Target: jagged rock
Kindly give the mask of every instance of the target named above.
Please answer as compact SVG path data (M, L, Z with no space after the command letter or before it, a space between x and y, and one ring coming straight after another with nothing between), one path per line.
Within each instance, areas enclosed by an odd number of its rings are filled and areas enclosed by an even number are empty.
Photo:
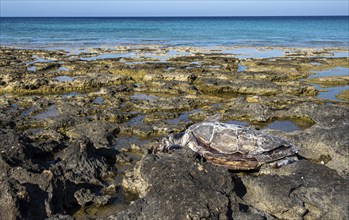
M318 163L326 164L326 166L336 170L341 176L349 176L349 166L348 162L349 152L348 154L349 138L347 132L349 128L349 109L327 105L303 104L289 110L289 114L305 115L312 119L316 124L301 133L292 134L288 137L292 142L301 147L300 155L304 157L312 160Z
M92 204L90 203L96 204L99 208L99 206L107 204L107 203L110 198L110 196L100 196L93 193L88 189L82 188L74 193L74 196L79 204L79 205L84 206L87 204Z
M57 154L56 157L58 162L55 165L55 171L64 176L68 180L76 184L91 183L89 184L103 185L101 182L101 177L107 173L110 169L110 168L105 157L101 156L99 152L87 138L78 142L73 143L62 151ZM109 155L112 157L114 155Z
M89 189L99 193L105 186L102 181L102 176L107 174L112 168L107 161L114 160L116 152L112 150L107 151L96 149L89 140L83 139L77 140L68 146L58 147L49 143L36 143L30 144L31 140L25 136L21 136L13 132L7 132L1 135L4 139L5 145L1 144L2 151L0 161L0 166L2 170L2 175L0 179L0 186L5 189L0 197L0 207L2 215L8 219L20 218L23 219L43 219L58 214L65 214L74 212L86 203L94 203L98 205L102 205L107 203L110 196L99 196L89 193ZM47 154L54 152L58 151L55 157L47 158Z
M36 185L29 183L20 183L12 178L4 181L0 181L1 192L0 195L0 210L2 219L44 219L47 217L45 201L48 195Z
M114 124L103 122L92 122L88 123L82 124L77 125L70 129L66 132L68 136L72 139L78 139L84 137L88 137L92 142L94 146L94 147L99 148L106 147L112 143L112 140L115 136L120 131L118 126Z
M251 206L269 214L279 219L346 219L349 217L348 208L348 192L349 186L347 180L338 175L335 171L330 169L323 165L316 164L303 160L273 171L268 175L260 175L256 177L250 176L242 176L241 179L246 188L246 194L241 197L245 203Z
M24 136L21 136L11 130L8 131L4 131L4 134L0 134L0 138L3 142L0 144L1 154L1 161L12 167L21 167L37 172L41 170L39 166L33 159L35 155L40 154L40 149L35 148L29 143L32 141ZM6 172L4 169L2 172Z
M129 208L114 216L110 216L110 219L133 219L137 218L150 219L199 219L203 218L214 219L229 219L234 218L234 214L239 212L238 203L235 197L232 176L227 170L213 165L209 163L202 163L197 159L195 159L195 153L187 149L181 149L170 154L146 155L140 165L139 170L134 173L138 178L132 177L135 181L135 187L139 187L144 197L131 204ZM239 213L238 216L253 216L255 220L260 215L251 213ZM148 189L144 189L142 184L138 184L143 181L148 185ZM127 186L132 187L132 183L129 182Z

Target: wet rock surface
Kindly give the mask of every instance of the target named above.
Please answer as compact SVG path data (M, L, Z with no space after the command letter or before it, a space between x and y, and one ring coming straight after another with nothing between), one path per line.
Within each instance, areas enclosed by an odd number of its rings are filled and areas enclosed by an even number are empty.
M79 54L72 54L66 51L28 50L0 48L0 185L3 189L0 194L0 218L12 219L176 219L348 219L348 181L349 177L348 154L349 107L345 93L336 95L342 100L325 100L318 97L318 91L312 83L321 83L306 79L317 71L329 70L338 67L348 68L348 57L328 57L331 49L315 50L283 49L285 57L261 58L243 58L221 51L196 48L161 48L148 46L143 48L92 49ZM189 126L219 112L224 122L249 126L286 139L300 148L298 162L276 169L265 166L255 172L241 173L214 166L188 149L179 149L169 153L152 153L160 139L166 135L183 131ZM327 86L347 85L346 76L317 78ZM175 51L176 56L168 56L169 51Z

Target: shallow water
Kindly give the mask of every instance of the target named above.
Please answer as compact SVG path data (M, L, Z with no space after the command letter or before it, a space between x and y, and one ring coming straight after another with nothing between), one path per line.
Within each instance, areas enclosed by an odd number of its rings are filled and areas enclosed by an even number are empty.
M58 109L57 109L55 105L51 105L53 106L48 107L47 111L40 113L32 117L35 119L36 119L40 120L49 118L58 116L60 113Z
M199 61L195 61L190 63L192 65L194 65L201 66L202 64L203 63Z
M291 121L287 120L281 120L279 121L275 121L269 124L265 127L265 129L269 129L280 130L286 132L291 132L300 130L304 130L298 126L298 125Z
M189 52L183 51L173 50L169 50L166 55L166 56L170 57L177 56L187 56L192 54Z
M42 58L37 55L33 55L32 58L36 59L31 63L47 63L55 61L55 60L46 59Z
M21 116L27 116L36 109L33 107L31 107L21 113Z
M113 148L118 149L124 148L128 148L133 144L138 145L136 146L141 146L146 144L150 142L148 139L142 139L138 137L134 136L120 135L122 136L119 136L115 139L113 144Z
M154 101L160 97L158 97L153 95L149 95L141 93L137 93L139 94L135 94L129 97L132 99L137 100L143 100Z
M164 54L160 54L156 51L152 52L145 52L147 53L140 52L114 53L108 53L100 54L95 56L87 57L82 57L79 59L85 61L98 60L106 59L121 58L129 58L138 59L143 58L154 59L158 61L156 62L165 62L170 58L180 56L184 56L192 54L189 52L183 52L175 50L169 50L168 52L164 52ZM139 64L146 63L143 61L137 61L135 62L129 61L124 62L127 64ZM125 61L121 60L119 60L123 62Z
M169 71L177 69L173 67L168 67L165 71Z
M249 126L249 123L243 121L229 120L231 121L227 121L226 123L231 124L242 126Z
M349 89L349 85L343 86L333 87L323 88L321 87L317 84L313 84L313 85L319 92L317 96L318 97L324 99L336 101L342 101L335 96L338 95L338 94L348 89ZM311 75L307 78L325 77L334 76L348 76L349 74L349 68L343 67L337 67L332 69L320 71L312 71L316 74Z
M81 95L81 94L76 92L72 92L67 94L62 95L62 98L74 97L75 96Z
M83 57L79 58L80 60L87 61L98 60L105 59L122 58L132 57L136 54L132 53L105 53L107 54L102 54L94 56L88 57Z
M314 85L314 86L319 92L317 96L318 97L324 99L336 101L342 101L335 96L342 92L349 89L349 85L345 86L333 87L325 88L321 88L319 85L315 84Z
M144 115L139 115L135 117L134 117L131 119L126 123L128 127L129 126L130 126L142 123L145 117Z
M74 79L74 77L70 77L65 75L64 76L60 76L53 78L52 79L56 81L63 82L72 82Z
M92 102L95 104L103 104L104 103L104 99L100 97L98 97Z
M310 62L311 65L316 66L321 65L321 63L317 62Z
M228 121L225 123L231 124L248 127L249 126L255 127L259 129L270 129L279 130L285 132L291 132L295 131L304 130L312 126L314 124L312 123L307 121L297 120L275 120L270 122L262 123L248 122L244 121L230 120L232 121Z
M349 68L343 67L338 66L338 67L331 69L320 71L313 71L315 74L309 76L308 78L324 77L331 76L348 76L349 74Z
M66 72L71 71L66 67L62 66L58 68L58 71L61 71Z
M247 48L239 48L231 50L223 50L223 54L224 53L234 54L234 57L241 59L248 58L256 58L254 59L261 58L265 58L280 57L284 56L284 52L282 50L274 49L268 49L262 50L255 48L251 48L245 47Z
M181 56L188 56L192 54L189 52L185 52L174 50L170 50L165 54L161 54L163 55L150 53L142 54L142 56L150 58L158 59L161 62L166 62L169 58Z
M189 115L197 112L201 110L198 109L195 109L193 110L181 113L177 118L164 120L167 124L173 125L177 125L181 122L185 122L189 120Z
M222 67L218 65L209 65L205 67L208 68L215 69L219 69Z
M37 70L38 69L34 66L29 66L28 68L27 66L27 71L32 72L36 72Z
M237 72L240 73L238 72L242 72L246 70L247 68L247 66L244 66L239 63L238 66Z
M13 113L18 111L18 105L15 103L11 104L10 103L10 108L5 112L9 113ZM1 111L3 108L3 107L1 104L0 107Z
M347 52L334 52L334 55L332 57L338 58L343 57L349 57L349 51L345 51Z

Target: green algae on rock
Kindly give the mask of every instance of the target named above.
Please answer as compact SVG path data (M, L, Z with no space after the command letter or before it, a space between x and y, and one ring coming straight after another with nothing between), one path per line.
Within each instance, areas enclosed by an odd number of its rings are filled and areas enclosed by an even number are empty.
M334 87L339 86L349 85L349 75L345 76L334 76L320 77L310 78L305 81L315 84L317 84L324 88L330 87Z
M346 90L342 92L335 96L338 98L346 101L349 101L349 89L347 90Z

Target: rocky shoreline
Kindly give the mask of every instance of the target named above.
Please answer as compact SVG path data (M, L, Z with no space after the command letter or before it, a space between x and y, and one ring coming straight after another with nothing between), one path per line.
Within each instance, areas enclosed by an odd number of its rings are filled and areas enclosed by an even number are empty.
M330 70L339 67L346 72L349 67L349 56L335 56L347 52L333 49L253 48L260 57L234 52L233 48L213 49L182 47L172 48L157 46L122 46L113 48L97 48L79 51L15 49L0 47L0 161L1 177L0 212L3 219L219 219L348 219L349 189L349 134L349 105L348 88L335 95L335 99L328 100L318 97L323 92L314 85L319 85L323 89L338 86L346 88L349 84L348 75L309 77L320 71ZM240 124L253 127L286 139L300 147L299 162L276 169L264 167L254 172L236 172L212 165L187 149L181 149L171 153L153 153L154 148L162 137L170 133L183 131L191 125L219 112L224 122Z

